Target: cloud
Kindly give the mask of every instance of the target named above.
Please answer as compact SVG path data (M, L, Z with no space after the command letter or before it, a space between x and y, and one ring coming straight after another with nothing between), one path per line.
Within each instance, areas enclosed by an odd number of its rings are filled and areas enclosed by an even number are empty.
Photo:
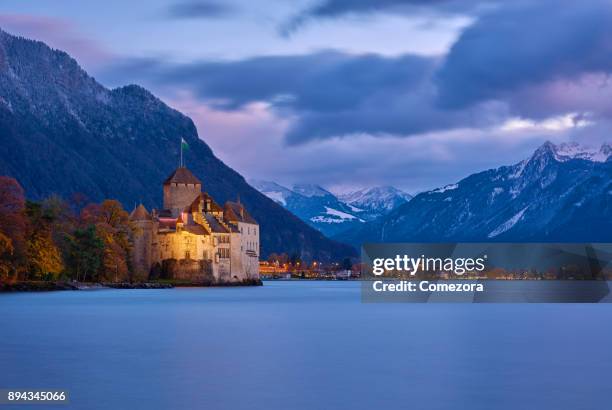
M231 111L219 110L203 105L198 99L188 93L184 93L168 102L193 118L200 134L213 148L223 161L246 177L276 181L285 185L301 182L318 183L328 188L357 188L385 184L389 184L408 190L412 193L445 185L475 172L505 164L512 164L528 157L544 138L557 142L567 140L567 134L557 132L546 124L532 124L507 131L503 127L479 130L467 129L428 133L409 138L379 137L364 134L356 135L349 139L331 139L319 141L315 144L304 144L286 147L284 140L290 121L277 118L262 103L248 104L239 109ZM262 161L263 152L267 160Z
M559 89L561 83L580 83L587 73L609 73L612 68L612 10L610 2L595 0L584 2L542 0L510 2L505 6L481 15L472 25L465 29L451 48L437 76L436 82L439 89L439 104L449 108L462 108L488 99L509 100L520 110L520 102L512 99L518 93L525 93L534 88L544 91L544 85L551 92ZM550 111L541 114L551 115Z
M13 33L45 41L53 47L66 50L107 85L142 84L169 103L194 118L201 135L227 163L250 178L277 179L282 183L319 182L327 186L393 184L413 192L450 183L475 171L517 161L528 156L543 139L589 141L593 145L610 139L609 132L612 121L612 86L610 82L612 35L611 5L605 1L521 0L502 2L437 0L431 1L374 0L370 1L324 0L300 15L306 20L341 18L354 15L397 14L401 17L377 19L379 25L448 22L451 15L464 21L437 52L449 54L435 56L406 53L410 42L420 42L407 31L387 30L350 52L333 50L281 55L292 50L312 50L314 46L296 48L293 42L278 50L280 54L221 61L212 59L173 64L172 57L186 61L187 56L176 50L146 58L121 58L83 35L77 24L62 19L21 14L0 14L0 27ZM223 3L181 2L164 11L173 18L222 17L233 11ZM324 32L316 24L301 35L338 35L336 24L328 24L333 28ZM380 39L393 36L394 51L384 56ZM377 53L363 53L370 48ZM269 160L262 161L262 151Z
M202 103L215 110L230 112L257 104L289 124L284 128L284 143L296 146L311 142L341 138L355 139L364 134L375 138L398 137L416 137L424 134L462 129L493 129L515 119L520 124L538 124L556 118L588 118L589 128L604 120L612 120L612 85L609 80L612 61L612 8L607 1L569 2L562 7L551 0L537 2L518 0L482 12L458 37L447 55L435 57L410 54L387 56L376 54L358 54L329 50L306 54L262 56L230 61L199 61L182 64L170 64L164 58L129 59L101 76L116 84L132 75L134 80L165 94L187 90ZM456 2L440 0L435 3L448 8ZM351 5L362 4L363 11L373 3L346 2ZM412 1L401 4L419 5L424 3ZM401 3L382 1L381 6Z
M460 1L448 0L423 1L419 0L323 0L301 13L298 19L334 18L354 14L393 13L442 16L451 13L466 13L473 16L473 23L464 28L441 61L427 86L436 91L418 96L424 104L432 104L431 114L443 112L451 116L457 116L457 112L480 106L488 106L493 102L506 106L509 115L529 118L537 120L571 112L587 113L596 119L612 118L609 100L612 95L612 86L609 81L612 65L612 5L608 0L593 0L586 2L547 0L518 0L505 2L469 0Z
M372 54L353 55L335 51L324 51L316 53L301 55L257 57L238 61L220 62L202 62L179 65L167 65L160 61L135 61L116 68L114 72L135 74L139 80L146 79L154 84L191 90L195 97L217 109L236 110L253 103L264 102L279 116L293 119L286 135L286 142L294 145L311 141L365 133L377 136L392 135L415 135L425 132L461 127L477 127L497 122L504 109L494 104L484 104L462 110L441 110L435 106L435 90L432 86L431 78L438 64L438 59L411 55L388 57ZM101 77L112 78L111 73Z
M493 8L496 4L497 0L322 0L294 16L282 25L280 30L283 35L289 35L310 21L325 18L337 18L349 15L365 15L381 13L391 13L396 14L429 16L438 15L473 14L483 9Z
M64 19L38 16L27 14L0 14L0 28L12 34L43 41L50 46L54 48L64 50L74 57L83 65L87 68L93 67L113 61L115 56L108 50L103 47L98 43L82 34L74 24Z
M219 18L226 17L234 12L234 8L227 4L219 2L206 0L189 0L171 5L167 10L167 14L170 18L179 19L192 19L215 18Z

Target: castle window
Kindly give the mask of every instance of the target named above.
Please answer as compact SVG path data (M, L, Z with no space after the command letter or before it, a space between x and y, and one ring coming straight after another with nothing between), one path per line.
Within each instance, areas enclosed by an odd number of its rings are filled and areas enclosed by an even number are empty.
M228 259L230 256L230 250L226 248L222 248L218 251L217 255L219 258L224 259Z
M190 257L190 253L189 251L185 251L185 259L191 259Z

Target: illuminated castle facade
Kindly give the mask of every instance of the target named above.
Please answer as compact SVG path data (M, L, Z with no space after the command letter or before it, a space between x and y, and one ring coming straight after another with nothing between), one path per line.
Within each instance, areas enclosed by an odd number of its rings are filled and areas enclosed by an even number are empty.
M215 284L248 282L259 279L259 225L249 214L239 199L235 202L228 202L222 207L216 203L210 195L202 190L202 183L186 167L179 167L163 182L163 209L149 211L141 204L131 213L130 218L135 227L133 257L134 270L143 277L163 278Z

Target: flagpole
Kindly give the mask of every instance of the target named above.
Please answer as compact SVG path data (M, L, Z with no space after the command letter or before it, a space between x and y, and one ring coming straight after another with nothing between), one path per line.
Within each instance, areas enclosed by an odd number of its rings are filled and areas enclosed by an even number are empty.
M180 167L183 167L183 148L182 139L181 137L180 144Z

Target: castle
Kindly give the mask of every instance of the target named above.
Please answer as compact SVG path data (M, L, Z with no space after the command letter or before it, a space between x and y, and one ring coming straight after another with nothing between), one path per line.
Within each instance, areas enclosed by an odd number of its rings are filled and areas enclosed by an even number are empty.
M133 240L133 266L136 273L145 278L164 278L212 284L245 283L259 280L259 225L249 214L239 199L235 202L226 202L222 209L209 194L202 191L202 183L187 168L180 166L163 182L163 209L150 212L141 204L129 215L135 229Z

